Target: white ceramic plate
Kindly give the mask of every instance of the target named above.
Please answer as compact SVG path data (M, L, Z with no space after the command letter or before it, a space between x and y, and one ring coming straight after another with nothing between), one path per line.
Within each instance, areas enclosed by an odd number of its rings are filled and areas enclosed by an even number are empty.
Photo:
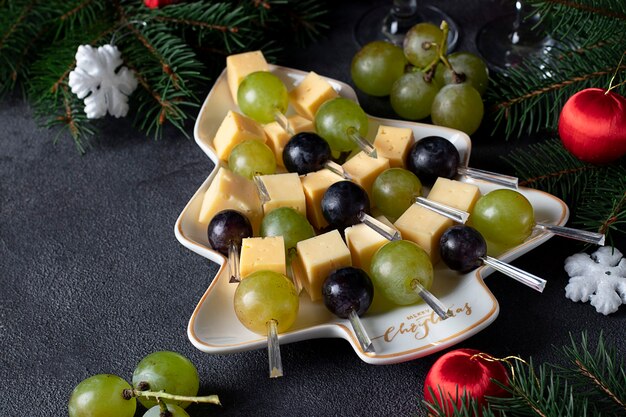
M367 353L362 350L348 321L335 317L320 303L312 303L304 291L300 298L300 308L297 320L288 332L278 335L281 344L316 338L337 337L348 341L362 360L372 364L385 364L401 362L424 356L451 346L477 333L495 320L500 310L497 301L482 280L492 272L491 268L483 267L464 275L453 272L440 263L435 268L435 281L431 291L453 310L455 316L443 321L425 304L400 307L386 305L376 298L371 308L361 319L374 344L375 353ZM219 264L219 271L193 312L188 325L188 337L197 348L204 352L223 354L267 347L266 338L251 332L241 325L234 312L233 297L236 285L228 283L228 268L224 257L210 248L205 225L200 224L197 220L204 194L215 175L220 164L212 147L212 138L228 110L237 110L227 85L225 71L217 80L202 107L194 129L195 140L216 166L182 212L175 225L175 236L185 247ZM432 135L441 136L451 141L458 149L463 163L468 164L472 145L467 135L459 131L431 125L370 117L369 140L375 135L379 124L412 128L416 139ZM539 191L520 188L533 205L537 222L561 225L566 223L569 213L567 206L555 197ZM550 234L541 233L533 235L521 245L501 254L498 258L509 262L551 238ZM290 89L304 78L308 73L279 66L270 66L271 71L280 77ZM357 100L355 92L347 84L327 79L342 96ZM476 182L483 194L498 187L482 182Z

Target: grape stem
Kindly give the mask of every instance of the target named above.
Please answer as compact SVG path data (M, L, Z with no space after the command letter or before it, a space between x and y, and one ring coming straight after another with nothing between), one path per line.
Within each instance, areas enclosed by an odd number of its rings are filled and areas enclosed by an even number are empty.
M221 405L218 395L200 396L188 396L172 394L162 391L153 391L133 389L125 389L122 394L125 399L129 400L134 397L144 397L149 399L151 398L158 401L163 400L181 401L199 403L209 403L219 405Z
M465 74L456 72L449 61L446 56L448 43L449 26L444 19L441 23L440 28L443 32L442 37L442 41L439 43L430 43L428 48L424 48L424 45L421 46L425 49L430 49L430 46L437 46L437 56L421 71L425 73L424 78L425 82L431 82L437 65L440 61L452 72L453 83L458 84L464 82L466 78Z

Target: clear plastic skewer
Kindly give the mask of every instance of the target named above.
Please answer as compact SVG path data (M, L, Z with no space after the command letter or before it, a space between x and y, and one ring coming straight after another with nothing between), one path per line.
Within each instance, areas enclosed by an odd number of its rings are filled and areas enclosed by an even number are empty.
M279 342L278 341L278 324L276 320L272 319L267 322L268 360L269 362L269 378L276 378L284 376Z
M539 292L543 292L546 284L546 280L529 273L490 256L484 256L480 258L485 264L506 275Z
M364 327L360 319L355 310L351 310L349 314L348 318L351 324L356 335L358 341L363 351L369 353L374 353L375 351L373 344Z
M275 109L274 116L275 121L276 121L283 130L290 136L294 136L295 132L291 126L287 117L281 112L277 109Z
M552 233L556 235L597 245L604 246L605 244L605 235L600 233L593 232L566 227L541 223L536 223L535 228Z
M353 127L349 127L346 132L348 138L354 142L359 148L361 150L365 153L372 158L377 158L377 152L375 148L371 143L361 136L357 129Z
M241 281L240 272L240 245L234 241L230 241L228 248L228 255L229 273L230 277L229 279L229 283L238 283Z
M464 224L466 222L470 215L469 213L462 210L457 209L444 204L440 203L421 197L417 197L414 203L418 205L428 209L446 217L458 223Z
M443 321L452 316L451 310L445 306L442 302L429 291L424 287L421 284L417 279L411 280L411 288L418 293L422 299L426 302Z
M466 176L470 178L475 179L487 181L495 184L514 189L518 189L518 178L515 177L474 168L464 167L459 166L457 169L457 174Z
M448 308L433 294L420 284L416 278L411 284L412 287L420 296L436 313L443 321L450 316ZM403 240L399 231L390 227L362 211L358 215L359 220L388 240L390 241L399 240Z

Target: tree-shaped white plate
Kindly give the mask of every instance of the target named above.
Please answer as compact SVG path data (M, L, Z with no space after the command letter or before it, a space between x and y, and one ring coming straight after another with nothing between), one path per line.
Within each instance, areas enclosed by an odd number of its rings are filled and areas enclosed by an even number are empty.
M374 344L375 353L367 353L362 350L348 321L334 316L319 302L311 302L306 292L301 293L298 318L288 332L278 335L281 344L316 338L338 337L348 341L362 360L372 364L390 364L415 359L449 347L479 332L495 320L499 311L498 302L482 280L494 270L485 266L466 274L458 274L439 263L435 268L435 279L431 291L452 309L454 316L443 321L425 304L398 307L387 305L376 297L372 307L361 319ZM236 285L229 283L227 259L209 247L206 225L198 222L198 215L204 195L221 164L214 152L212 141L216 131L228 110L239 111L231 96L224 71L217 80L202 107L195 125L194 134L196 142L216 166L182 211L175 225L176 238L186 247L220 265L219 271L198 303L190 319L187 332L190 340L200 351L223 354L267 347L266 338L251 332L241 325L234 312L233 297ZM449 140L458 148L463 165L468 163L472 144L467 135L459 131L432 125L370 117L368 140L373 139L379 124L412 128L416 140L436 134ZM537 222L561 225L566 223L569 213L567 206L554 196L536 190L521 188L520 192L524 194L533 205ZM522 244L497 257L508 262L538 246L551 237L549 233L535 233ZM289 90L298 84L308 73L297 70L271 65L269 69L284 81ZM331 79L327 79L341 96L357 100L356 94L349 85ZM488 183L476 181L483 194L497 187ZM534 291L520 285L521 290Z

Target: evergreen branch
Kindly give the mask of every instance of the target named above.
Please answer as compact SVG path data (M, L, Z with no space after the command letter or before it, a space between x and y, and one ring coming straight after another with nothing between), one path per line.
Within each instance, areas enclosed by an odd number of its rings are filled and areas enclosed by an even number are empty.
M564 7L578 10L602 16L609 17L626 21L626 13L622 13L621 11L610 8L610 4L606 3L608 4L604 7L600 6L595 6L591 4L586 4L581 1L580 2L564 0L543 0L544 3L553 5L554 6L564 6ZM616 6L620 3L615 3Z
M626 74L626 65L616 67L623 53L623 43L606 42L594 44L591 48L579 48L572 50L554 50L552 54L543 59L529 59L518 67L510 69L504 73L494 76L492 87L488 91L488 100L493 103L492 109L495 113L495 129L504 124L506 137L535 133L543 129L556 129L560 112L565 101L576 92L589 87L608 87L610 79L616 72L620 75ZM626 90L622 85L620 90Z

